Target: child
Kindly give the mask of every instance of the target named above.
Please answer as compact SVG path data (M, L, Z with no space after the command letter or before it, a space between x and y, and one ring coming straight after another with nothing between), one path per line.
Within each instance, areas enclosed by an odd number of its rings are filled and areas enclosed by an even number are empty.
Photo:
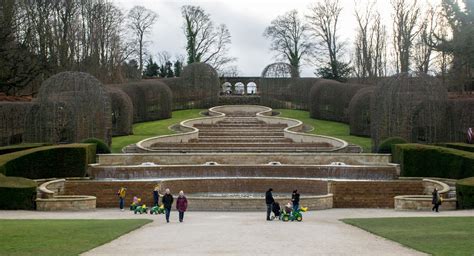
M285 213L290 214L292 211L292 206L290 202L288 202L286 206L285 204L285 210L284 208Z

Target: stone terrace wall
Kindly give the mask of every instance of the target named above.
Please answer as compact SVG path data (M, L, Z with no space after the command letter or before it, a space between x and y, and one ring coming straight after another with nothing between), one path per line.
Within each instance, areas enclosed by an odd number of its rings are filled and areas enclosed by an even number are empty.
M153 162L157 164L168 165L193 164L203 164L207 162L216 162L220 164L267 164L270 162L279 162L283 164L304 164L308 165L315 164L321 165L328 164L332 162L341 162L352 165L386 165L391 161L391 156L386 154L354 154L348 153L344 154L324 153L313 154L309 153L262 153L258 154L238 153L234 154L230 153L218 153L214 154L192 153L180 154L182 153L173 153L167 154L163 153L161 154L112 154L98 155L98 163L101 165L138 165L145 162Z
M317 180L277 179L251 179L240 179L238 183L233 179L190 179L161 181L105 181L83 180L68 180L65 185L65 193L68 195L89 195L97 197L97 207L118 207L118 198L116 194L120 187L127 187L126 205L130 204L134 196L142 197L142 202L148 205L152 205L153 201L152 192L156 184L161 183L161 189L170 188L172 194L176 195L180 190L184 190L186 194L206 192L218 192L238 193L244 191L250 192L263 193L271 186L277 192L290 194L296 186L302 195L326 195L328 190L327 181ZM263 196L261 199L263 205Z
M424 187L421 180L417 181L409 181L397 180L395 181L334 181L330 182L330 193L334 194L333 201L334 199L334 208L394 208L394 197L400 195L423 195Z
M320 166L308 165L228 165L207 165L209 166L197 165L145 166L100 166L94 165L89 168L88 173L91 178L98 179L104 179L108 178L123 179L157 178L198 177L292 177L296 177L340 179L356 179L385 180L396 179L398 175L396 166L349 166L327 165Z

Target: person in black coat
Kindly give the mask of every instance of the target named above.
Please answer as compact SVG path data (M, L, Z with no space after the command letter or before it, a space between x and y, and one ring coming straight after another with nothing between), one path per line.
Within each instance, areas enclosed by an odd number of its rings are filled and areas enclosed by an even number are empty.
M169 223L170 212L172 207L173 200L173 196L170 194L170 190L168 188L165 190L165 194L162 199L162 202L164 206L165 210L166 221Z
M434 188L434 191L432 193L432 204L434 205L432 209L432 211L440 212L439 211L439 206L441 203L441 199L438 191L437 188Z
M266 203L267 207L267 221L271 220L270 217L271 212L272 210L272 206L274 202L274 199L272 195L272 188L270 188L266 191L265 198Z
M298 189L295 189L292 194L292 198L291 200L293 205L293 209L294 211L298 210L299 207L300 195L297 190Z

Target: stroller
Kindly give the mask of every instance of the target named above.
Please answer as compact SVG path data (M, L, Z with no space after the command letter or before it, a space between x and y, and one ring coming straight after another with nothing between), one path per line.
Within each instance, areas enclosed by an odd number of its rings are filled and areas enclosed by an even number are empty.
M277 218L280 219L281 217L281 210L280 206L278 202L274 202L272 205L272 213L273 213L271 217L272 220Z

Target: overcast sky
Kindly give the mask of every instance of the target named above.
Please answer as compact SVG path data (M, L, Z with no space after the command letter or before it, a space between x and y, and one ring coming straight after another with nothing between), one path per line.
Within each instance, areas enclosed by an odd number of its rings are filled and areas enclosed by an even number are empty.
M275 62L275 54L269 50L270 41L263 37L263 32L272 20L290 10L295 9L302 15L308 13L308 7L319 0L316 0L200 0L114 0L125 13L136 5L141 5L155 12L160 16L147 39L151 42L147 49L154 58L159 51L167 51L173 55L186 55L185 48L186 43L182 27L183 21L180 10L181 5L199 5L210 15L215 24L226 24L231 34L230 55L238 59L232 64L237 66L241 76L259 76L266 65ZM343 9L340 20L339 34L342 39L348 41L348 50L352 51L352 40L355 36L356 22L354 15L354 0L339 0ZM388 26L390 22L390 0L378 0L378 9ZM302 66L302 76L314 76L314 67ZM434 3L440 0L421 0L427 2ZM366 2L369 0L355 0L359 2Z

